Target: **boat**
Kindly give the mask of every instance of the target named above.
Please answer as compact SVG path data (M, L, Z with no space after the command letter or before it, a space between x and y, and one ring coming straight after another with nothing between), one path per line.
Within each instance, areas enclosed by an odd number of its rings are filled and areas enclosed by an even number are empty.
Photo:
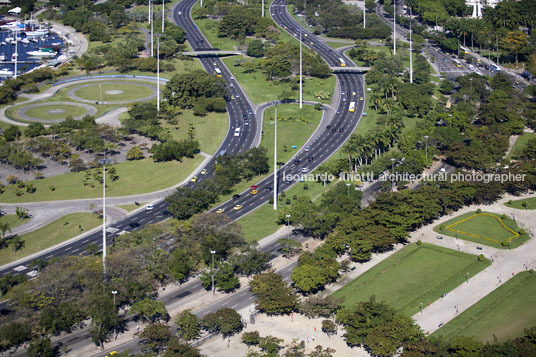
M18 56L18 55L17 53L13 53L11 59L12 62L16 61Z
M13 74L14 72L6 68L4 68L0 70L0 76L5 77L9 76L13 76Z
M51 48L42 48L37 51L32 51L26 52L27 55L33 57L52 57L57 55L57 52L55 51Z
M27 38L24 38L19 41L24 44L29 44L30 42L31 41Z
M31 37L41 37L46 35L50 32L46 29L37 29L39 30L31 31L25 31L26 36Z
M1 53L0 56L0 61L5 61L6 59L6 58L5 54Z

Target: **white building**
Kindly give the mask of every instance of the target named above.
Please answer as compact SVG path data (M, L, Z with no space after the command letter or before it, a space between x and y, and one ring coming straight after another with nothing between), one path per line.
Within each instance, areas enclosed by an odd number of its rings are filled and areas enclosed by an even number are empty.
M483 9L489 6L490 7L494 7L496 6L498 2L503 1L501 0L466 0L465 2L467 6L469 6L473 7L473 11L472 16L474 18L481 18L482 16L482 9Z

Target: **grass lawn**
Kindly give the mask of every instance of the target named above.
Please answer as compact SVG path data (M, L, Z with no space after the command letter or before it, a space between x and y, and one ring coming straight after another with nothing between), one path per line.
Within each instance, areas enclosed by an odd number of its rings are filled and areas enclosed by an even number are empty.
M19 217L15 214L8 214L6 215L0 216L0 223L7 223L10 229L11 228L12 229L28 221L27 219L23 220L17 218ZM5 235L9 235L9 231L7 231Z
M303 145L312 134L316 128L321 118L322 112L314 110L312 106L304 105L302 111L305 114L301 114L297 104L286 104L278 106L278 162L285 162L292 157L299 148ZM273 173L273 160L274 122L269 120L274 117L274 108L269 108L264 112L263 127L263 134L260 145L267 148L271 173ZM235 186L233 192L227 195L221 196L214 206L222 203L228 200L236 193L242 192L254 184L261 180L266 176L258 176L247 181L243 181ZM282 117L288 118L291 116L297 119L282 121ZM303 122L299 119L302 115L307 118ZM296 145L298 149L292 149L291 145ZM283 150L285 145L288 151Z
M107 179L107 196L112 197L145 193L160 190L177 184L186 178L203 160L203 156L197 155L192 159L185 158L182 162L173 161L169 162L155 163L152 159L148 158L137 161L122 162L114 165L120 178L115 183ZM83 182L86 172L69 173L31 181L37 190L33 194L25 193L21 196L15 196L17 185L6 185L4 193L0 195L0 202L11 203L90 198L102 197L102 185L92 178L90 182L95 187L84 186ZM53 192L48 187L52 185L56 188Z
M530 238L526 233L515 237L520 230L515 221L508 217L502 220L501 215L487 212L481 212L485 215L474 216L478 213L474 211L453 218L435 227L434 231L441 234L456 238L456 237L473 242L490 246L497 248L507 249L508 245L504 246L500 243L510 241L510 247L515 248L519 246ZM502 222L507 228L504 227L501 223Z
M204 18L205 19L194 19L195 24L196 24L207 40L210 44L212 48L218 48L221 50L236 50L235 46L240 45L239 41L226 37L217 37L220 20L212 20ZM199 9L201 3L197 3L192 7L192 13Z
M247 242L257 241L277 231L282 225L276 224L277 212L273 210L273 204L267 203L236 221L241 225L244 237ZM321 183L311 182L305 183L299 182L285 192L285 198L280 197L278 207L279 210L285 206L286 197L292 200L294 195L298 197L309 196L313 202L317 201L321 196L324 191L323 184ZM329 190L334 184L326 184L326 190ZM303 188L307 186L307 190Z
M279 100L284 91L290 91L290 83L267 81L261 70L257 70L251 73L244 73L242 67L234 66L234 61L239 58L235 56L222 59L227 67L256 105L268 101ZM303 100L320 101L326 103L331 103L331 97L335 88L336 80L335 75L328 78L324 79L310 77L303 80ZM320 92L324 92L328 96L327 99L319 100L315 95ZM299 99L299 90L292 91L293 95L290 99Z
M506 206L518 209L522 209L523 210L527 209L532 210L536 209L536 198L526 198L528 199L523 199L512 201L505 203ZM523 206L524 201L525 202L527 203L527 208L523 207Z
M124 101L145 98L153 94L153 90L147 87L126 82L116 83L105 82L103 83L95 83L90 86L83 85L84 87L75 91L74 94L81 98L93 101L100 101L102 94L102 101ZM122 93L112 94L107 94L108 91L115 91L118 90L122 91Z
M63 119L67 118L67 116L77 117L85 114L87 112L84 108L72 105L61 105L51 104L53 105L42 106L31 108L27 110L25 114L33 118L54 120ZM48 111L55 109L63 111L58 113L50 112Z
M341 47L350 46L353 44L351 43L336 42L328 41L323 42L327 45L328 45L334 49L337 49Z
M421 301L424 307L438 299L442 294L447 293L466 281L466 272L470 278L491 264L488 260L482 262L478 261L477 256L423 243L422 245L410 244L377 265L333 294L334 297L339 298L344 306L353 306L362 301L367 301L371 295L375 295L378 301L384 301L406 315L411 316L419 311Z
M79 224L86 231L91 229L102 223L102 220L90 213L85 212L83 213L75 213L67 215L41 228L30 233L21 235L20 238L26 242L24 248L15 253L11 248L0 250L0 265L6 264L42 250L74 237L82 233L79 228Z
M435 332L432 336L442 336L446 341L457 335L468 336L473 336L477 339L484 342L493 342L495 335L499 342L522 335L525 328L533 327L536 320L536 305L533 298L536 294L536 275L528 272L522 272L515 276Z
M220 113L210 112L205 116L201 117L193 115L193 110L185 109L177 118L177 124L172 125L162 120L162 126L167 129L174 139L179 140L186 139L188 136L188 131L191 123L195 129L195 135L200 144L201 151L213 155L225 137L228 129L228 123L229 119L227 113Z
M507 160L509 160L516 156L516 154L520 154L521 152L527 144L529 140L534 139L536 139L536 134L532 133L523 133L522 135L518 137L512 149L509 153L507 157Z
M137 205L135 204L131 204L117 205L115 206L121 208L129 212L130 212L145 205L147 203L145 202L141 202Z

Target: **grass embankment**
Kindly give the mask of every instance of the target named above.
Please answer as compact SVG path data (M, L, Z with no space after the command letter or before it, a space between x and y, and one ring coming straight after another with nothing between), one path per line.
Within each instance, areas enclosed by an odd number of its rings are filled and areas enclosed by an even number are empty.
M466 281L466 272L469 279L491 264L488 260L478 261L477 256L423 243L422 245L410 244L377 265L333 294L333 296L341 300L344 306L354 306L360 302L368 300L371 295L375 295L378 301L384 301L406 315L411 316L419 311L421 302L423 308L440 298L442 294L447 293Z
M516 156L516 154L520 154L524 148L527 144L529 140L534 139L536 138L536 134L532 133L524 133L518 137L512 149L507 156L506 159L509 160Z
M115 206L123 209L129 212L134 211L134 210L139 208L145 205L147 203L145 202L141 202L138 204L131 204L117 205Z
M235 61L241 57L234 56L225 58L224 57L223 61L227 67L254 103L258 104L270 101L279 100L284 92L291 92L292 96L284 99L299 99L299 90L292 91L290 83L270 81L266 80L265 76L259 68L251 73L245 73L243 67L234 65ZM330 103L335 86L336 80L335 76L331 76L325 79L309 77L303 79L303 100L317 101L326 103ZM326 95L325 99L317 99L318 94Z
M0 216L0 224L7 224L10 229L12 229L29 221L26 219L22 220L18 218L19 217L15 214L8 214L6 215ZM8 235L11 233L7 230L6 235Z
M526 199L522 199L509 202L508 202L504 204L508 207L525 210L526 209L532 210L536 209L536 198L528 198ZM526 207L523 206L524 202L526 202Z
M522 335L525 328L534 327L536 319L536 304L534 304L534 296L536 296L536 274L527 272L521 272L496 289L488 295L442 327L433 334L434 337L442 335L445 340L449 340L455 336L473 336L477 339L484 342L493 342L496 336L499 342Z
M497 214L486 212L479 214L476 212L470 212L453 218L435 227L434 231L443 235L470 241L476 243L486 245L496 248L507 249L509 244L510 248L515 248L530 239L528 233L519 234L520 230L515 221L506 216L503 218Z
M0 265L6 264L60 243L74 237L99 225L103 222L95 214L84 212L86 213L75 213L67 215L39 229L19 237L25 242L24 248L15 253L11 248L0 250ZM78 227L81 226L83 230Z
M112 197L138 194L151 192L167 188L179 183L187 177L203 160L203 156L197 155L192 159L185 158L182 162L173 161L169 162L155 163L152 159L148 158L137 161L122 162L114 165L119 176L118 180L114 182L107 180L107 196ZM16 196L17 185L6 185L4 193L0 195L0 201L6 203L19 203L26 202L94 198L102 197L102 185L92 178L90 182L95 187L84 186L83 182L86 172L71 173L30 181L36 189L35 193L25 193L21 196ZM50 190L50 186L55 186L55 191Z
M208 154L213 154L221 144L227 132L229 124L229 118L227 113L220 113L210 112L206 115L202 117L196 116L193 115L193 110L189 109L184 109L180 115L176 117L178 123L171 125L164 121L162 121L162 126L172 135L175 140L180 140L188 138L188 132L191 124L195 131L195 138L200 142L200 150Z

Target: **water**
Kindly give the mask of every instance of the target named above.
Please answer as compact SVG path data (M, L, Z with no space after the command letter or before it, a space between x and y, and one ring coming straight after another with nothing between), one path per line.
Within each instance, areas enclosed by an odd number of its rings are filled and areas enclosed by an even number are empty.
M37 42L30 41L30 44L25 44L19 41L17 46L18 48L18 58L17 69L18 75L25 73L42 64L57 59L62 54L60 49L64 42L56 33L50 33L41 38L37 38ZM0 54L5 55L5 60L0 62L0 70L5 69L12 71L14 71L14 63L11 63L12 55L15 51L15 43L11 44L8 43L0 45ZM52 43L56 44L55 48L58 53L52 57L41 58L28 56L26 52L37 51L41 48L46 47L52 47ZM14 37L14 33L8 30L4 31L0 31L0 42L5 42L5 39L9 37ZM2 76L0 81L11 77ZM27 61L31 63L26 63Z

